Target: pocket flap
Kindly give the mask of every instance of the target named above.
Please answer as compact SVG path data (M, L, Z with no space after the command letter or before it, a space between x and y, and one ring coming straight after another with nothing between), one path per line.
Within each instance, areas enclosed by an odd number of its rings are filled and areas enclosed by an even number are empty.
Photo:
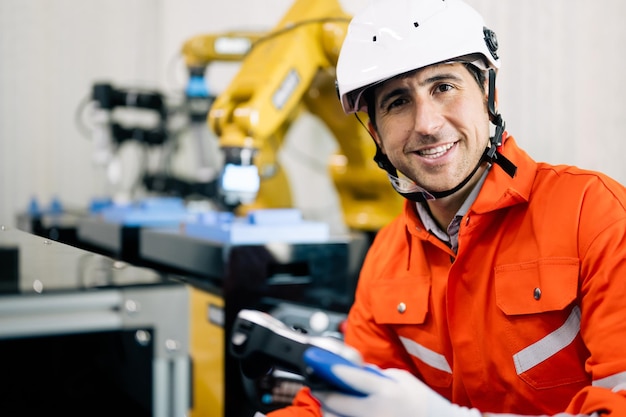
M507 315L518 315L561 310L571 303L577 296L579 269L579 260L575 258L546 258L534 261L515 264L503 265L495 268L495 279L496 299L499 308Z
M388 281L383 282L379 282L372 286L373 299L372 303L373 315L377 323L382 324L419 324L424 323L429 308L430 276L413 276L394 278Z

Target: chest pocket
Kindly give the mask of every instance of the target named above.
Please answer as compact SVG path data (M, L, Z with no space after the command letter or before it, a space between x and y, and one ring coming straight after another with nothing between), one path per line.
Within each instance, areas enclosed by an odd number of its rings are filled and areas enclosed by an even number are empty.
M425 382L438 389L440 393L449 392L452 376L450 367L442 352L440 336L432 321L428 318L429 312L431 285L430 276L420 276L413 275L404 277L395 277L389 282L379 282L372 289L374 295L371 303L372 313L377 324L391 327L411 358L415 367Z
M575 258L551 258L516 264L499 266L495 268L495 278L496 298L498 306L506 315L534 314L544 312L561 310L574 301L577 295L579 267L579 260Z
M506 348L511 349L512 363L519 378L536 389L543 389L588 381L588 376L584 369L584 364L586 352L580 335L580 309L572 304L577 300L579 268L579 260L575 258L547 258L530 262L500 266L495 269L495 279L496 301L499 308L505 315L505 322L503 326L507 342Z
M424 324L428 312L428 308L430 289L430 276L414 276L399 277L389 281L379 282L372 288L373 299L372 304L373 314L377 323L382 324L400 325L407 324Z

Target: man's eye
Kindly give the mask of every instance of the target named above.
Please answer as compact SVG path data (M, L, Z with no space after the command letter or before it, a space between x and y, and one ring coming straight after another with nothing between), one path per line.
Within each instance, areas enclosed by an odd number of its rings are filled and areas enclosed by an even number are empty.
M450 84L440 84L436 87L436 91L439 92L446 92L453 89L453 86Z
M399 98L395 98L397 99L392 100L388 103L387 108L389 110L400 106L406 103L407 102L405 99Z

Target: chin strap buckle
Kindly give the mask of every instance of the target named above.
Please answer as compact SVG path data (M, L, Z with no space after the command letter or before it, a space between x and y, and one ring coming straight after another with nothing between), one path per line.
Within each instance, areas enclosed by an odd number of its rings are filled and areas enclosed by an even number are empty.
M516 175L517 168L514 164L498 151L498 149L502 144L502 138L505 128L504 122L497 125L495 135L491 139L491 146L485 150L485 154L484 155L485 159L492 163L494 163L498 165L512 178Z

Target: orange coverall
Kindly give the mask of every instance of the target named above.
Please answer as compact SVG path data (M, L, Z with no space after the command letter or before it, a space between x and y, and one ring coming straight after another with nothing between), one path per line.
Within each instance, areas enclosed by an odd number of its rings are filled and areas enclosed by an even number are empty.
M500 151L519 168L513 179L496 166L491 169L475 202L461 221L457 255L423 227L412 202L407 202L403 213L379 232L364 261L344 340L362 353L365 361L386 368L394 367L408 370L450 401L486 412L535 415L560 413L626 415L626 189L605 175L572 167L536 163L509 137ZM320 416L319 406L304 387L294 400L294 405L269 413L271 417Z

